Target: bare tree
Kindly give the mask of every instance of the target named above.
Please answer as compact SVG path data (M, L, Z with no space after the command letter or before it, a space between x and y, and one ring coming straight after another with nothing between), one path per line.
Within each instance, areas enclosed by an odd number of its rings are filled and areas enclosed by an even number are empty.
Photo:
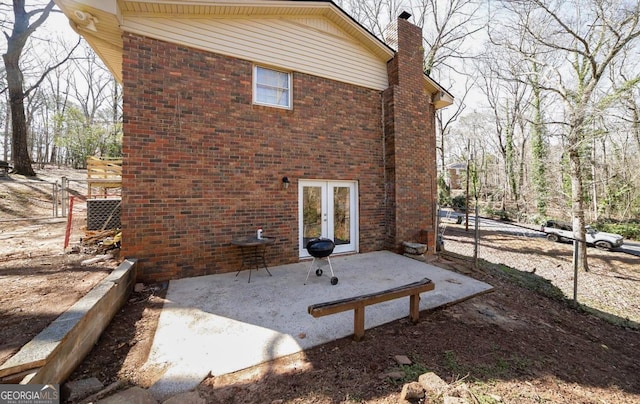
M640 99L640 79L637 75L638 65L634 53L627 53L626 58L620 58L610 65L609 78L613 88L602 100L600 106L607 111L599 117L597 124L601 134L593 139L591 169L592 167L591 183L593 214L597 220L602 213L608 218L615 216L621 219L636 217L640 214L640 201L637 196L640 188L640 176L637 171L636 164L632 163L640 153L640 115L638 103ZM620 83L627 87L619 87Z
M506 1L500 2L511 18L504 24L505 31L501 41L505 46L517 51L517 45L508 36L517 35L536 46L542 54L553 53L560 56L566 63L560 68L540 60L540 65L544 67L550 79L537 82L543 91L553 92L563 101L565 109L563 120L566 128L565 149L569 160L571 183L571 199L574 235L579 244L577 266L588 271L586 248L584 199L585 195L584 179L588 155L585 151L591 142L593 116L598 116L598 90L603 84L603 78L610 64L623 54L624 50L636 42L640 32L639 22L640 14L640 2L624 0L582 0L578 1L544 0Z
M410 4L402 0L345 0L338 2L348 13L361 24L375 35L384 40L384 33L386 28L390 22L394 21L401 12L403 6L409 8Z
M50 164L60 163L58 151L58 145L62 132L62 121L61 117L64 115L69 102L69 95L72 72L68 65L64 65L57 69L47 76L47 83L50 93L50 102L53 115L52 132L51 147L47 157Z
M74 80L71 86L71 90L74 96L88 121L93 122L96 118L97 111L102 108L105 103L110 101L111 95L109 92L112 81L112 76L103 64L100 62L95 53L88 45L82 47L82 54L73 59L74 71Z
M458 88L454 105L444 110L439 110L436 114L437 150L440 154L440 169L443 174L446 166L447 139L450 135L450 131L467 107L466 101L474 84L474 78L462 71L461 64L468 58L473 58L473 53L465 49L464 43L484 28L484 22L478 18L481 2L471 0L421 0L411 2L415 23L422 28L425 47L424 69L426 74L432 76L450 89L458 82L464 83Z
M464 90L460 95L460 93L456 94L455 107L445 116L444 111L439 109L436 113L437 150L440 154L440 167L441 173L444 173L446 169L446 156L447 146L446 141L450 134L453 127L465 110L467 106L466 101L468 96L469 96L474 83L471 77L467 76L465 79Z
M536 212L544 217L547 212L548 188L548 184L546 176L546 159L548 148L547 130L545 124L545 115L543 109L543 95L539 83L539 66L534 60L531 64L532 75L528 78L532 93L532 102L531 106L533 114L531 125L532 139L531 153L532 163L532 180L534 188L536 201Z
M118 154L121 149L119 145L119 136L121 132L120 119L120 106L121 98L118 91L118 84L90 47L84 46L81 54L74 58L72 62L74 74L69 88L74 102L83 114L83 124L86 132L90 137L100 133L96 149L91 151L91 154L98 154L104 156Z
M387 25L395 20L401 11L408 11L413 15L412 19L417 26L421 27L425 46L424 71L446 88L450 89L457 80L464 83L460 94L456 94L455 105L444 110L439 110L436 115L437 151L440 155L440 169L442 174L445 169L446 141L451 128L466 108L465 101L473 84L471 76L463 73L459 62L474 56L464 49L465 42L484 27L484 22L479 19L481 1L470 0L345 0L337 2L358 21L376 35L383 39Z
M522 151L518 152L518 142L516 138L518 134L523 138L519 145L521 149L525 146L524 135L526 124L525 116L530 100L530 92L528 86L519 78L525 73L524 68L519 60L513 60L512 56L500 49L490 48L483 57L478 58L476 62L477 70L483 72L479 79L480 89L484 95L493 113L496 143L504 164L504 177L506 181L502 199L502 210L506 210L507 197L518 205L520 198L520 186L522 182L523 169L522 167L524 155ZM516 168L520 167L519 173Z
M449 69L459 71L459 66L452 62L456 60L471 59L475 56L465 50L464 44L478 32L484 29L484 22L479 18L481 2L474 0L420 0L414 2L415 23L423 29L423 37L426 44L424 68L427 75L440 70Z
M3 138L2 142L3 148L3 161L8 161L9 144L10 110L8 106L8 94L5 90L4 94L0 94L0 115L5 119L1 122L2 126ZM4 66L0 66L0 83L6 82L6 76Z
M59 62L47 68L32 85L25 89L25 85L21 62L27 42L31 36L47 19L55 6L53 1L37 5L28 12L25 6L26 0L13 0L13 23L9 34L7 30L7 26L3 26L3 32L7 42L7 50L3 57L6 71L7 83L7 89L9 93L9 104L11 112L12 132L12 143L11 150L15 173L30 176L35 176L35 172L32 167L28 144L28 135L27 118L25 112L25 100L40 84L49 72L66 61L73 50Z

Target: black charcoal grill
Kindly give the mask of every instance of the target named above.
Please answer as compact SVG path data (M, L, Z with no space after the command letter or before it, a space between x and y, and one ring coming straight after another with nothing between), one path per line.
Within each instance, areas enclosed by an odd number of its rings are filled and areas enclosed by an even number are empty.
M331 239L325 238L315 238L306 243L306 247L305 247L310 255L314 257L312 262L309 268L305 282L305 285L309 277L311 271L318 262L318 266L314 274L319 277L323 275L323 270L319 267L323 260L326 260L329 266L331 273L331 277L330 281L332 285L336 285L338 282L338 278L334 276L334 274L329 257L332 253L335 247L335 243Z

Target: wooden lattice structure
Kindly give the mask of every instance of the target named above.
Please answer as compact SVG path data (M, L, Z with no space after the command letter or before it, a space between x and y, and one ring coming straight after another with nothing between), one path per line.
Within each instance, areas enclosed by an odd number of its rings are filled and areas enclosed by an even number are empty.
M108 197L110 193L117 195L121 195L122 181L122 158L101 158L92 156L87 158L87 187L88 185L87 198L98 197ZM97 189L97 193L92 192Z

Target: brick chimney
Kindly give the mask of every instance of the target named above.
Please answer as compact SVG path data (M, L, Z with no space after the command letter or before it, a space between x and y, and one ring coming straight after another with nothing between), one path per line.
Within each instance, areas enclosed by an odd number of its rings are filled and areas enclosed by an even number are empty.
M421 29L408 21L410 14L404 13L385 31L387 43L397 51L394 58L388 62L388 72L389 86L383 93L385 150L385 166L387 203L386 240L387 248L402 252L402 241L423 243L428 245L427 253L434 254L436 237L435 208L437 199L436 176L435 110L431 102L431 96L425 88L425 74L423 68L424 52Z

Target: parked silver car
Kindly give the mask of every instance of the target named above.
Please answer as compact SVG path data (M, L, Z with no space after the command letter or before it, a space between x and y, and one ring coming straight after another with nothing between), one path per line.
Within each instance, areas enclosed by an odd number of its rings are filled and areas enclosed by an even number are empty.
M587 244L592 245L599 249L609 250L623 245L624 241L623 236L617 234L598 231L590 226L585 226ZM551 241L574 241L572 226L570 223L549 220L541 227L541 231L547 234L547 239Z

